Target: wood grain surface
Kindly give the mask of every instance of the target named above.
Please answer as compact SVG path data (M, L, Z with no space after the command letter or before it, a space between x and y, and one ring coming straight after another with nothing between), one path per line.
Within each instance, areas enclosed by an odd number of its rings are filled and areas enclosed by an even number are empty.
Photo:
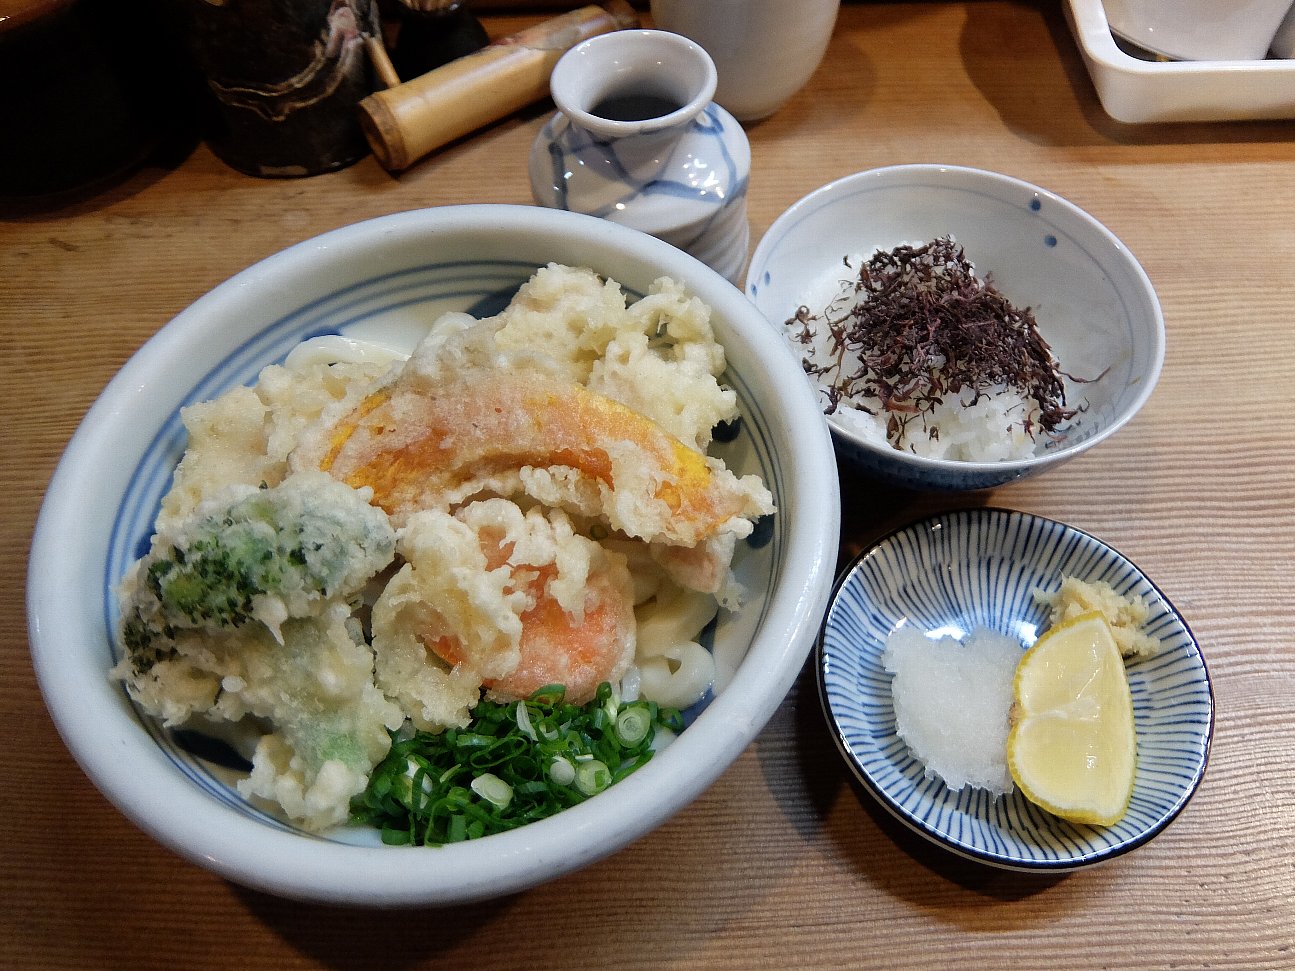
M708 792L658 830L597 865L523 894L466 908L380 913L290 903L236 887L164 851L101 798L68 755L46 715L29 659L23 603L28 545L45 486L70 435L101 387L148 337L198 296L258 259L325 230L396 210L461 202L529 203L525 155L552 105L538 104L391 177L371 157L344 171L307 180L262 181L234 173L200 145L85 199L0 220L0 327L10 351L0 399L0 733L0 967L28 969L675 968L1295 968L1295 365L1295 129L1286 123L1124 126L1104 115L1056 0L846 4L825 60L810 85L774 116L749 128L754 160L750 194L753 239L802 194L840 175L893 162L943 162L990 168L1043 185L1098 216L1142 261L1162 298L1169 336L1160 386L1137 419L1107 443L1049 475L967 498L926 497L881 489L843 469L842 563L884 530L935 509L991 503L1055 517L1102 537L1142 566L1180 609L1198 637L1213 678L1218 714L1211 763L1198 795L1162 836L1129 856L1088 871L1043 880L982 868L930 849L898 828L853 785L826 732L809 668L762 734ZM536 22L534 13L493 13L487 25L498 36Z

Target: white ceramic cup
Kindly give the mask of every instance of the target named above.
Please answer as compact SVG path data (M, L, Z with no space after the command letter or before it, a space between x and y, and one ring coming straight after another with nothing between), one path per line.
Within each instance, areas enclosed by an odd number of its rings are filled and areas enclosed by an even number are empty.
M651 0L650 11L657 28L683 35L701 45L713 58L719 75L715 101L741 121L754 121L772 114L807 82L822 61L835 24L841 0Z
M1147 50L1181 60L1257 60L1265 58L1279 26L1292 4L1292 0L1102 0L1108 23L1115 34Z

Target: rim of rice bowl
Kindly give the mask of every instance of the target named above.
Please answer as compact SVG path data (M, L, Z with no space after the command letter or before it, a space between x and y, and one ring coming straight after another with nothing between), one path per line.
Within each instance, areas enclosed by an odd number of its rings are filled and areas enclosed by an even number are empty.
M832 589L838 538L835 461L829 436L804 433L820 417L807 384L788 391L800 372L793 354L762 341L767 323L740 291L699 262L660 240L593 217L527 206L467 205L414 211L371 219L303 241L244 270L198 299L144 345L118 372L78 426L50 482L32 543L26 592L33 666L55 726L85 773L126 817L180 856L245 886L296 899L379 907L446 905L490 898L527 889L608 856L655 828L709 787L744 749L781 703L807 658ZM256 351L270 322L349 280L382 278L383 272L443 260L452 268L474 260L487 269L502 265L499 256L539 266L538 255L635 277L671 275L710 306L734 368L760 401L780 488L781 548L761 620L730 683L682 734L646 766L597 797L513 831L428 850L368 845L331 841L252 815L198 780L146 731L119 685L111 683L104 590L109 540L136 457L157 440L179 401L234 352Z
M1032 454L1017 458L973 460L922 456L873 439L829 415L825 418L840 453L883 479L919 489L962 490L991 487L1043 471L1087 451L1124 427L1140 410L1156 386L1164 361L1165 335L1162 309L1149 276L1129 248L1092 214L1050 190L1024 180L988 170L937 163L910 163L869 169L843 176L811 191L778 215L758 243L747 268L745 291L781 336L786 336L784 322L799 303L815 314L838 292L842 255L861 257L873 251L950 236L965 250L979 277L988 274L1015 306L1032 308L1061 371L1067 375L1106 374L1105 365L1119 365L1092 410L1060 427L1071 432L1063 441L1038 441ZM1116 357L1074 364L1073 348L1118 348ZM1060 323L1036 305L1045 297L1066 310ZM1081 383L1066 381L1077 403L1085 397ZM824 399L817 380L807 376L822 409ZM1089 331L1093 313L1101 313L1104 327Z

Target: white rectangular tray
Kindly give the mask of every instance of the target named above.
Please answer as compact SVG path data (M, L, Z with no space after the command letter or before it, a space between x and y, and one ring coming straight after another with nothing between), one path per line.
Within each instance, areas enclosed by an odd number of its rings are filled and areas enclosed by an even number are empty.
M1066 0L1067 16L1104 109L1114 119L1127 123L1295 119L1295 60L1227 61L1146 61L1130 55L1117 45L1108 25L1101 0Z

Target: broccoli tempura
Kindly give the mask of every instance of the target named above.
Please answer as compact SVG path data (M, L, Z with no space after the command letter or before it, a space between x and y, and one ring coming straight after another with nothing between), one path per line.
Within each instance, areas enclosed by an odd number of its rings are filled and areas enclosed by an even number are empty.
M202 506L170 534L158 534L149 553L124 581L121 638L134 675L145 675L158 661L172 655L177 632L187 630L220 631L259 621L277 638L284 620L316 616L330 599L352 597L393 558L395 535L384 513L367 502L367 494L341 485L323 473L294 474L275 488L235 487Z

